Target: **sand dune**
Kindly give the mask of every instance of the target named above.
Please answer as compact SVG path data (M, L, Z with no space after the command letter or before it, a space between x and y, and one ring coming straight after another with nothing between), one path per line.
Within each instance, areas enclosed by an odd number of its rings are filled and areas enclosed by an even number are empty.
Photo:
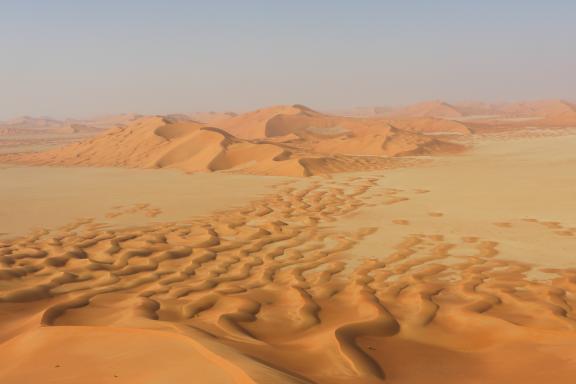
M525 128L527 124L537 127L576 127L576 107L574 103L565 100L553 99L548 100L500 103L472 102L450 103L442 101L430 101L399 108L382 107L362 108L355 109L351 114L355 115L388 118L412 119L417 118L435 118L439 120L437 124L446 124L444 120L459 121L467 130L481 130L490 131ZM431 131L430 127L435 125L428 122L419 125L415 130L423 132ZM462 127L460 132L466 132Z
M45 117L32 117L26 116L4 121L0 121L0 135L44 134L101 132L107 129L124 127L130 124L136 120L145 116L132 113L125 114L105 115L81 119L73 118L61 119L57 119ZM189 120L196 121L206 124L211 124L228 119L237 115L231 112L199 112L191 114L181 114L167 115L166 117L179 120Z
M64 134L82 133L87 134L91 133L94 134L102 132L102 130L119 126L123 126L137 118L139 116L132 114L125 114L123 115L115 115L105 116L88 119L69 119L61 120L48 118L24 117L13 119L8 121L0 122L0 136L29 135Z
M516 129L525 127L527 125L534 127L572 127L576 126L576 108L574 104L563 100L540 100L542 101L521 102L498 104L494 104L487 117L481 119L480 123L489 128L496 129Z
M407 117L434 117L453 118L462 117L464 114L457 107L442 101L438 101L428 101L408 106L391 112L389 115Z
M263 144L259 145L237 139L217 128L210 128L196 122L175 120L159 117L143 117L126 127L117 128L93 139L49 152L33 154L13 155L15 161L28 164L109 166L118 167L151 168L176 168L191 172L223 170L243 165L259 160L257 166L264 167L262 162L266 160L271 161L283 153L283 149L276 146ZM246 156L241 156L244 151Z
M508 103L496 106L498 112L511 116L516 116L520 117L527 116L537 116L542 117L560 115L567 113L574 112L574 106L569 102L562 100L540 100L540 101Z
M323 114L301 105L295 105L290 107L274 107L238 116L223 122L220 126L236 136L255 139L281 136L293 134L303 137L322 137L341 136L345 134L358 136L366 134L384 134L392 128L397 128L419 133L438 132L470 133L464 124L458 122L432 118L413 118L405 117L401 119L368 118L346 117Z
M33 135L58 134L91 133L97 133L102 131L98 128L85 124L79 123L61 122L52 120L40 119L24 119L26 120L21 120L3 123L0 123L0 136Z
M286 115L302 113L302 109L298 108L298 106L277 106L275 107L265 108L251 112L239 115L221 122L219 127L240 138L249 139L256 139L268 137L273 135L268 134L268 129L267 127L269 120L278 115Z
M446 142L414 132L414 127L407 123L406 130L396 128L387 122L327 116L301 106L276 107L230 118L223 121L222 128L213 127L179 116L162 116L141 117L129 124L109 131L93 139L48 152L28 154L13 154L0 157L0 161L22 164L50 165L100 166L146 168L175 168L190 172L231 171L254 174L300 176L369 169L382 169L404 165L406 161L392 161L391 157L423 155L458 152L464 148L460 145ZM257 137L252 140L235 137L234 133L244 137Z
M0 135L18 134L24 132L36 132L40 133L45 132L49 132L60 129L64 122L53 119L45 118L22 117L6 121L0 122Z
M46 118L25 117L14 119L8 121L0 122L0 153L36 152L49 149L84 140L102 133L105 129L122 126L134 120L137 116L127 114L125 115L114 115L82 120L76 119L69 119L61 120Z

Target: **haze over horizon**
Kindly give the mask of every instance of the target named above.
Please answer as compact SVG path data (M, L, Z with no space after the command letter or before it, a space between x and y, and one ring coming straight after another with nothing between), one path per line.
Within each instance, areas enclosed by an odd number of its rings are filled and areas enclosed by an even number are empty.
M2 50L0 65L0 120L25 115L61 117L78 117L127 112L160 114L212 110L246 110L268 105L301 103L319 109L380 105L400 105L432 99L452 101L506 101L554 98L576 100L576 52L570 48L576 29L573 19L576 3L564 0L459 2L454 0L397 2L363 0L352 3L344 1L245 1L215 0L209 4L197 1L53 1L24 0L1 3L0 8L0 46Z

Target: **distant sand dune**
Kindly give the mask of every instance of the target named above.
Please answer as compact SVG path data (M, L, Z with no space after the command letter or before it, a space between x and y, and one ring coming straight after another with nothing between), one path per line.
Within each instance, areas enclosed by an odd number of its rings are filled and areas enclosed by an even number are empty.
M373 118L404 120L409 122L410 130L415 130L419 132L442 132L442 130L464 133L476 132L481 133L522 129L527 127L550 128L557 128L576 127L576 104L565 100L551 99L547 100L500 103L473 102L455 103L449 103L437 100L424 102L399 108L376 107L355 109L349 113L355 116L369 116ZM461 124L459 130L456 125L451 127L447 125L446 120ZM436 124L430 120L436 120Z
M109 131L92 139L48 152L28 154L13 154L1 156L0 161L10 163L44 165L100 166L146 168L175 168L190 172L232 171L246 173L269 175L301 176L371 169L382 169L404 165L405 161L392 162L391 157L442 154L463 151L462 145L443 141L408 130L399 129L386 122L358 119L333 117L321 114L301 106L276 107L230 118L223 121L221 127L210 127L192 120L175 117L141 117L129 124Z

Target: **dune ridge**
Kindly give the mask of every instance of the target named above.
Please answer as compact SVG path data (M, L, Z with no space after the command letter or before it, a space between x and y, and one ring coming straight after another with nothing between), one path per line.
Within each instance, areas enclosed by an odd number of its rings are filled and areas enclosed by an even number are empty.
M398 108L381 107L363 108L358 108L350 114L383 119L387 118L406 119L431 119L446 120L463 123L467 127L469 132L482 133L515 129L522 129L527 127L550 128L576 127L576 103L560 99L544 100L500 103L472 102L449 103L444 101L436 100L423 102ZM429 129L430 124L425 124L420 127L424 128L424 132Z
M11 154L0 156L0 161L10 163L44 165L99 166L147 168L175 168L190 172L204 172L227 171L267 175L302 176L361 170L375 170L406 165L410 160L395 160L394 157L455 153L464 150L462 145L440 140L420 133L412 121L400 121L397 127L388 122L376 120L335 117L321 114L302 106L286 107L275 107L225 119L218 127L206 125L190 119L177 116L163 116L140 117L127 125L110 130L92 139L47 152L24 154ZM439 122L434 121L423 125L432 127ZM460 123L448 122L448 126Z

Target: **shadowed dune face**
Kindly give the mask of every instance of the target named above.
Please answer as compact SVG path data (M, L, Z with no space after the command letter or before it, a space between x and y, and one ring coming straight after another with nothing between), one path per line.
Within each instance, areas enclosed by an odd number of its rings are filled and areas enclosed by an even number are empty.
M92 221L77 222L52 231L39 231L16 239L0 241L0 341L0 355L6 363L0 369L0 382L15 383L35 366L48 378L64 378L60 382L104 382L118 377L135 383L145 377L159 377L150 350L158 350L158 364L174 364L166 380L174 382L198 373L199 366L205 366L203 382L314 383L479 383L540 382L571 383L576 373L576 312L576 268L548 266L546 279L531 279L530 273L541 268L539 263L507 258L497 233L475 230L473 220L463 233L424 225L411 230L412 221L426 214L429 223L457 213L429 211L425 203L435 191L387 183L385 174L360 174L286 181L273 192L242 207L221 212L186 223L153 224L136 228L110 229ZM539 217L520 222L550 232L567 243L576 239L576 228L568 222L551 222ZM393 222L388 226L366 226L375 222L361 219L368 211ZM362 249L364 243L375 238L395 240L390 247ZM496 228L503 231L519 224L503 216ZM409 204L413 217L392 217L392 213ZM94 361L95 367L83 371L76 366L82 361ZM117 360L106 360L112 348L121 354ZM81 347L78 340L85 341L91 348Z
M236 116L217 123L219 127L224 129L233 135L245 139L256 139L268 137L267 136L266 132L268 121L278 115L288 115L301 113L301 109L296 106L278 106L274 107L266 108Z
M463 149L462 145L446 142L415 132L395 128L386 122L377 120L343 118L324 115L301 106L271 108L225 119L220 127L209 127L194 121L173 116L165 117L142 117L127 126L114 129L90 140L44 153L3 155L0 161L10 163L48 165L103 166L145 168L173 168L191 172L229 171L253 174L295 176L302 176L360 170L384 169L396 166L403 166L404 161L392 162L389 157L424 155L459 152ZM238 132L242 138L234 136Z

